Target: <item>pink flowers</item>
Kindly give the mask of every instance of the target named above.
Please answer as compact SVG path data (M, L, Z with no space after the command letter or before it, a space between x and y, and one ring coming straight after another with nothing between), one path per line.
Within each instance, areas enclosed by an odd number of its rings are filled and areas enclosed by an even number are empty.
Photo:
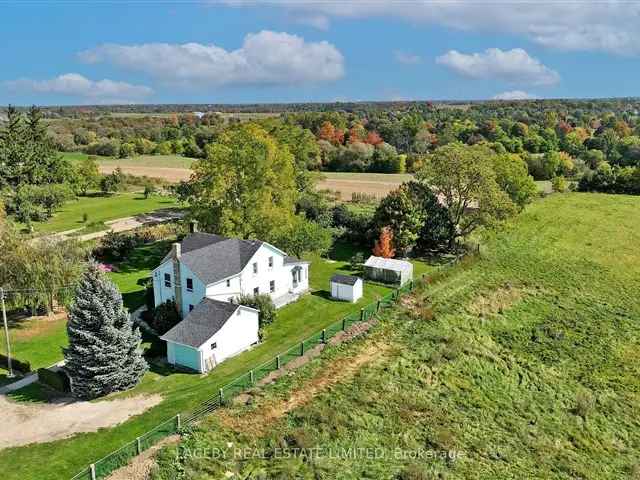
M116 271L116 267L115 266L111 264L99 263L98 266L99 270L103 272L111 272Z

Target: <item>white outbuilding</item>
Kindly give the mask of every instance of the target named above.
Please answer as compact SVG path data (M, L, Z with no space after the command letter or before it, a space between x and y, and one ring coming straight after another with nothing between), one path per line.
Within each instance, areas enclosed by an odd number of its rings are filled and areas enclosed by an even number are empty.
M364 265L365 274L367 279L387 283L402 285L412 280L413 272L413 266L410 262L402 260L392 259L374 256L370 256L367 260Z
M338 274L334 274L330 279L331 293L332 298L351 302L355 302L363 296L363 283L362 279L357 277Z

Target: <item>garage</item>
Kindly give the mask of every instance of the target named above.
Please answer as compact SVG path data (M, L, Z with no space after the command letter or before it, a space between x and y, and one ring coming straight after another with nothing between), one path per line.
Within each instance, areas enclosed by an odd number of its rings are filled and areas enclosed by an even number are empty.
M330 278L331 293L331 297L335 299L344 301L355 302L363 296L363 283L362 279L358 277L337 274Z

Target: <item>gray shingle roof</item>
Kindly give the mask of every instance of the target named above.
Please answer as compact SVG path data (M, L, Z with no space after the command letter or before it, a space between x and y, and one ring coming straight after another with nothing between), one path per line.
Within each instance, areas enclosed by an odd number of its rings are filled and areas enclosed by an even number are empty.
M161 337L164 340L170 341L198 348L219 331L222 327L233 315L240 306L232 303L219 301L207 298L204 298L189 314L186 318L179 323Z
M195 233L185 237L181 243L181 254L180 261L186 265L205 285L211 284L233 275L240 273L263 243L257 240L245 240L223 237L218 235L202 233ZM163 259L163 263L170 258L170 254Z
M336 274L331 277L331 282L354 286L358 280L361 280L357 277L339 274Z

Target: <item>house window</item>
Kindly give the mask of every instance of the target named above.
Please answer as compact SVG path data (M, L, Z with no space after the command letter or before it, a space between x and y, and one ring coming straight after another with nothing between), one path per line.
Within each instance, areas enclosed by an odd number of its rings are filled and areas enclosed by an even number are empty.
M254 297L255 295L256 297L259 293L259 287L255 287L253 290Z
M258 273L258 264L259 263L255 262L253 264L253 273L256 274Z
M171 288L171 276L169 273L165 273L164 276L164 283L165 287Z
M228 279L226 281L226 286L229 287L231 286L231 281L232 280Z
M273 280L271 281L270 282L270 291L271 293L275 292L275 281Z
M195 307L191 304L189 304L189 312L191 312L194 308Z
M271 269L272 268L274 263L273 258L272 256L268 258L268 265Z
M217 348L217 342L215 342L210 345L210 349L213 350Z
M186 281L186 288L188 292L192 292L193 290L193 279L191 278L187 278Z

